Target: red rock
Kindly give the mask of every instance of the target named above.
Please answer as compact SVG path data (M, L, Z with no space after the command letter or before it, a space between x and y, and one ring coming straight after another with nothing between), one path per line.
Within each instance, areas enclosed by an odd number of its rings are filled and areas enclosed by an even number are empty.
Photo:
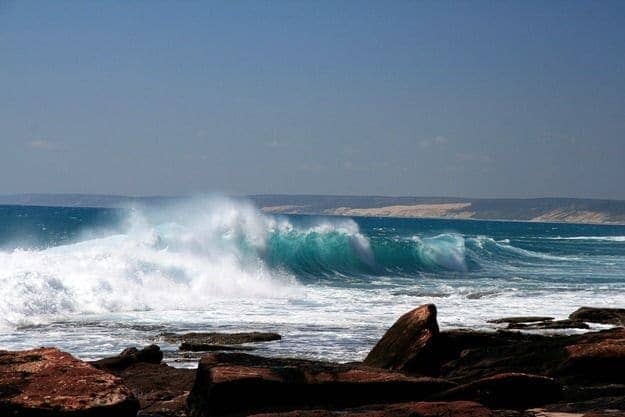
M195 382L187 401L191 417L234 413L246 413L268 411L281 411L317 407L350 407L368 404L422 400L434 394L451 388L455 384L436 378L414 378L398 373L360 365L342 364L292 359L265 358L239 353L213 353L203 357L199 364Z
M150 413L162 417L181 417L186 416L186 399L193 385L195 374L195 369L174 368L162 363L158 364L139 362L117 371L115 373L139 400L142 414Z
M16 352L0 351L0 415L37 417L48 416L83 416L87 417L98 416L114 416L118 417L135 416L139 407L138 402L129 389L125 387L119 378L98 369L73 357L69 354L53 348L43 348Z
M528 408L540 406L558 401L562 396L562 385L554 379L542 376L519 373L504 373L485 378L462 385L436 395L436 399L455 400L466 400L475 401L493 408Z
M435 345L436 339L439 334L439 329L436 317L436 307L432 304L427 304L419 307L401 316L395 323L384 335L371 351L365 359L364 364L381 368L428 375L437 375L439 366Z
M612 331L597 333L604 336L598 340L596 336L583 339L578 343L572 344L565 347L568 356L566 360L557 372L566 375L575 375L582 380L599 380L609 382L625 382L625 329L616 329Z
M336 411L324 410L302 410L280 413L274 413L256 414L252 417L493 417L492 411L480 404L464 401L458 401L456 402L426 402L400 403L374 406Z

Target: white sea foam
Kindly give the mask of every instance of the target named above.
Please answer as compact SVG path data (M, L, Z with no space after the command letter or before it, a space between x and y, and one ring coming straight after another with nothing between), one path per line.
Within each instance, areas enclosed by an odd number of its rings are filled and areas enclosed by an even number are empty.
M462 235L454 233L445 233L438 235L429 237L413 236L412 240L418 244L417 248L421 259L425 263L435 267L439 267L447 270L463 272L467 270L466 257L465 241Z
M288 274L270 270L256 256L265 249L268 219L259 214L253 207L227 200L198 200L183 206L160 210L154 217L168 219L166 223L155 223L140 211L134 210L128 220L127 231L123 234L111 235L42 250L17 250L0 252L0 319L5 326L35 322L72 313L99 313L115 311L154 310L199 310L209 308L214 298L285 297L297 290L294 279Z

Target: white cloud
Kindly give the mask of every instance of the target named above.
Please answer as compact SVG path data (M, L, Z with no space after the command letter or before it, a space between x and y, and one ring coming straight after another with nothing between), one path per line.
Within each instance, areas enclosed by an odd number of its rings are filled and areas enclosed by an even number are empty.
M38 139L39 140L34 140L30 141L27 145L32 149L45 150L56 150L60 147L54 142L48 140Z
M436 136L436 137L419 141L419 146L422 148L428 148L432 146L441 146L447 144L449 141L446 137L442 136Z

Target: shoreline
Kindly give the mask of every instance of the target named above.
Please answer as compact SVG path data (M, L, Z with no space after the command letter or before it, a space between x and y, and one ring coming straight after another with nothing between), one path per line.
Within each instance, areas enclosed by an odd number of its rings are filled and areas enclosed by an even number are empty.
M280 343L282 337L274 332L162 334L163 339L180 344L180 350L201 353L196 369L175 368L163 363L163 353L157 345L126 349L118 355L90 362L81 361L55 348L42 348L23 351L0 351L0 388L0 410L16 416L45 416L194 417L217 416L313 417L470 416L479 417L616 416L615 410L625 414L625 384L621 374L625 365L625 309L581 307L561 321L550 317L508 317L490 321L501 328L493 332L474 330L439 330L436 306L427 303L403 314L378 341L363 361L346 363L278 357L260 357L249 351L257 344ZM527 329L588 329L584 334L558 335L532 335ZM611 325L610 329L596 331L589 328L589 323Z

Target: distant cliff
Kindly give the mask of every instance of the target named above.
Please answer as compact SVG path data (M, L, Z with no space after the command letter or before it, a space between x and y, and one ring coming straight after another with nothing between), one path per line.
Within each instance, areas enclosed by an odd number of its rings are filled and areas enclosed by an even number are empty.
M249 197L266 212L277 213L319 214L355 216L402 217L417 218L422 217L508 220L554 222L597 223L625 223L625 201L611 200L565 198L501 199L482 199L419 197L351 196L324 196L302 195L297 196L275 195L258 195Z
M396 217L419 218L423 217L438 218L485 219L554 222L601 223L625 224L625 200L610 200L567 198L504 199L482 199L439 197L340 196L320 195L252 195L247 197L234 197L249 199L265 212L280 214L306 214L352 216ZM160 204L184 199L186 197L138 197L78 194L20 194L0 196L0 204L93 207L121 207L133 204Z

